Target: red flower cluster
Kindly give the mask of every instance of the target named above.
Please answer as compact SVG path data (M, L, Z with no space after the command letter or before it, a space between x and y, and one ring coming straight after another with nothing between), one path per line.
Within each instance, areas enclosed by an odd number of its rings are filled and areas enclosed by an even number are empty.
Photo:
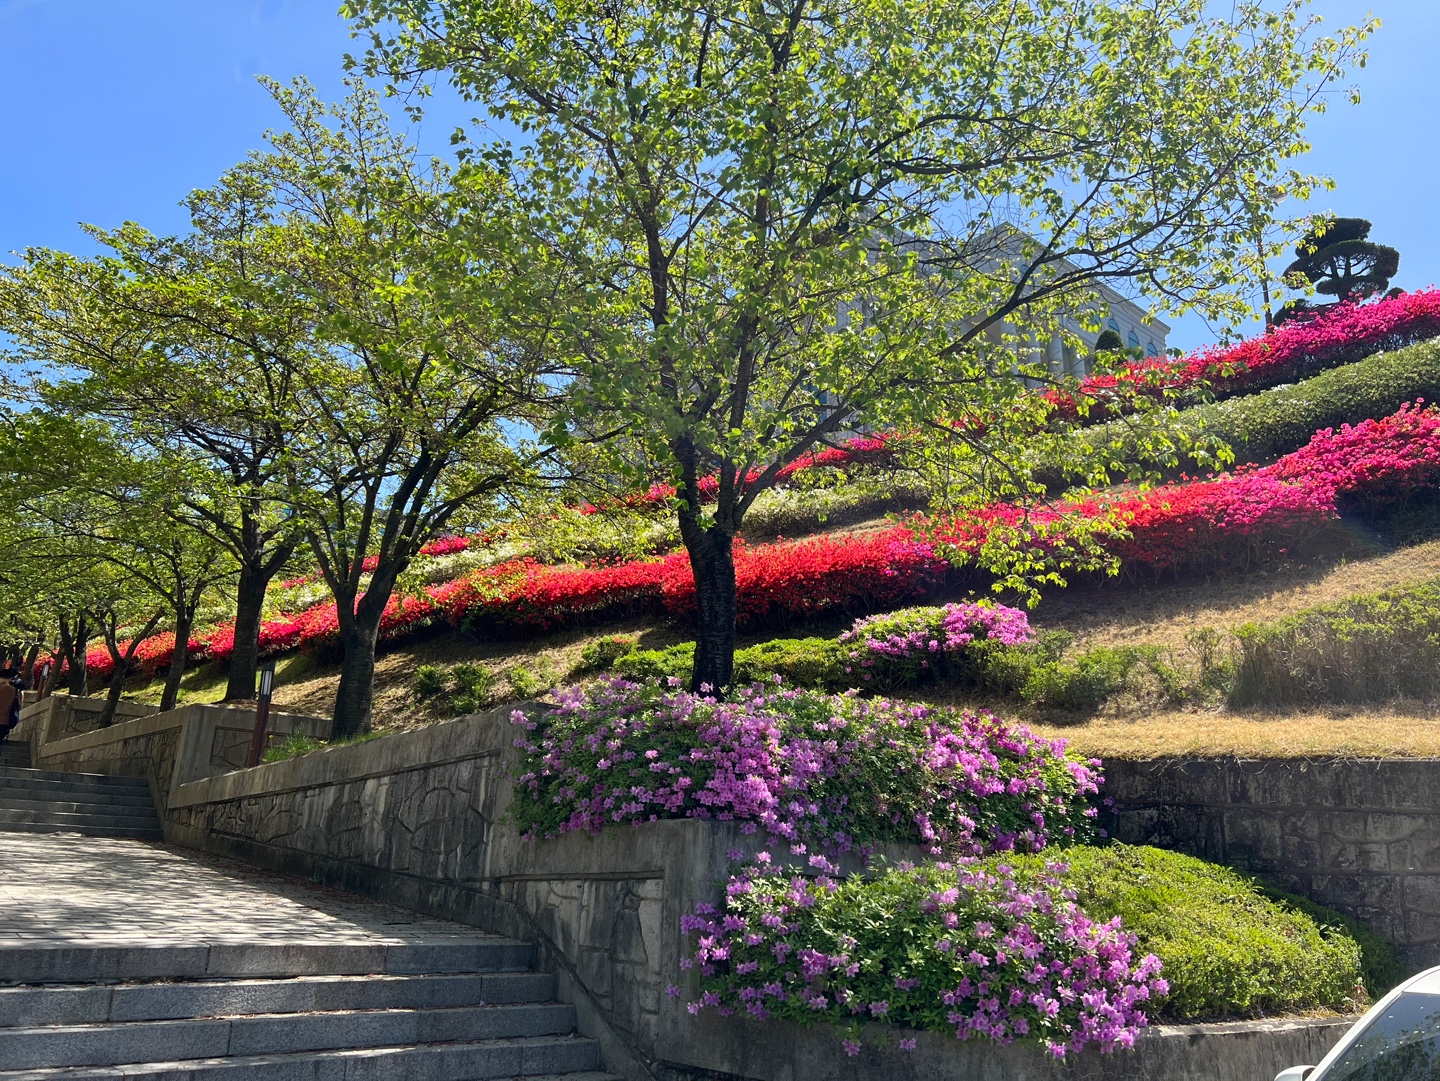
M1333 522L1343 500L1382 501L1440 480L1440 413L1406 405L1389 417L1317 432L1308 445L1264 468L1248 468L1213 478L1166 485L1137 496L1090 500L1068 508L1068 513L1094 519L1106 515L1129 532L1105 545L1125 564L1164 569L1187 566L1246 565L1265 547L1298 543ZM1027 515L1014 505L998 505L950 522L926 524L938 538L961 552L975 553L998 524L1029 529L1039 543L1058 543L1044 531L1062 518L1058 510L1034 507Z
M1159 487L1143 494L1094 499L1069 509L1088 518L1106 517L1124 528L1102 541L1125 564L1157 568L1245 563L1265 547L1302 540L1306 533L1328 528L1343 501L1377 501L1440 482L1440 412L1407 405L1389 417L1317 432L1308 445L1269 466ZM695 586L687 555L680 551L660 560L596 567L544 565L528 558L483 568L414 596L392 597L381 620L381 639L394 640L441 620L537 630L647 609L685 617L696 609ZM906 527L861 534L833 535L735 550L740 623L782 622L836 612L877 611L924 597L943 581L947 563ZM954 521L924 524L927 531L963 552L975 553L998 524L1035 530L1038 543L1058 543L1042 531L1062 518L1057 510L998 504ZM339 630L336 608L333 603L316 606L294 618L264 623L261 636L261 656L334 643ZM195 660L226 660L234 650L232 624L188 643ZM168 666L174 647L173 635L159 635L142 644L137 655L146 673ZM113 667L106 649L91 650L86 661L93 675L106 679Z
M917 541L907 528L895 528L864 534L816 537L805 540L753 547L736 545L737 617L741 625L794 621L832 612L856 613L874 611L923 597L943 581L947 564L929 544ZM696 611L696 591L688 557L684 552L673 554L664 561L663 598L667 612L684 617Z
M1105 402L1120 386L1139 393L1186 389L1206 380L1217 398L1248 393L1306 377L1323 370L1440 335L1440 290L1432 289L1359 305L1343 304L1307 322L1290 321L1261 336L1227 347L1212 346L1176 363L1159 357L1135 362L1112 374L1091 376L1080 382L1080 396L1098 399L1101 405L1090 409L1090 418L1101 419ZM1076 398L1060 391L1049 391L1046 395L1062 416L1076 416Z
M894 457L894 434L879 435L855 437L847 441L844 446L809 452L778 470L776 483L783 484L800 472L818 468L836 468L882 463ZM591 515L619 507L635 509L651 508L667 502L677 494L676 486L666 483L656 483L645 491L609 500L600 505L585 503L579 509L582 514ZM703 500L712 502L719 488L718 475L713 475L700 478L698 485ZM754 484L763 474L763 470L752 470L747 474L746 484Z

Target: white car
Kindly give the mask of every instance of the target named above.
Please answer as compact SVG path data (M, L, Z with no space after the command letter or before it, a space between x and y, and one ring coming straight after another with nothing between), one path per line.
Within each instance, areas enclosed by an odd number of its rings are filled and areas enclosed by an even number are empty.
M1295 1066L1279 1074L1274 1081L1440 1081L1440 966L1411 977L1379 1001L1339 1041L1317 1066Z

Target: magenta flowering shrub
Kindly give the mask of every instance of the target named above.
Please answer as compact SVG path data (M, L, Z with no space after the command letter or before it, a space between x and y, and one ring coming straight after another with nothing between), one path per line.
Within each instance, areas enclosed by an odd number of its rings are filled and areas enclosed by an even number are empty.
M559 706L536 720L514 715L528 733L516 742L528 755L513 804L516 821L530 836L551 836L574 830L597 831L608 824L688 817L742 822L796 848L837 852L888 842L921 844L937 855L967 856L1002 850L1032 851L1093 838L1099 762L1066 757L1064 741L1047 741L989 715L894 701L796 690L776 683L751 687L724 703L655 682L637 683L615 678L561 693Z
M700 998L688 1008L808 1023L823 1021L854 1029L872 1020L1007 1044L1016 1039L1040 1042L1057 1058L1092 1047L1106 1052L1131 1046L1138 1030L1147 1025L1146 1003L1169 992L1156 956L1134 957L1135 939L1114 920L1100 924L1086 916L1062 881L1064 865L1052 863L1034 881L1020 882L1013 869L996 859L895 868L873 877L835 881L830 861L819 855L810 860L817 877L774 873L765 859L731 878L722 910L705 905L681 924L696 939L695 953L681 964L699 971ZM844 1045L851 1055L860 1049L853 1032Z
M856 620L851 629L841 634L838 641L849 647L845 672L870 682L877 679L880 687L894 687L911 683L924 674L941 680L954 668L954 655L981 641L1005 646L1024 645L1036 639L1025 612L989 602L957 602L941 606L915 607Z

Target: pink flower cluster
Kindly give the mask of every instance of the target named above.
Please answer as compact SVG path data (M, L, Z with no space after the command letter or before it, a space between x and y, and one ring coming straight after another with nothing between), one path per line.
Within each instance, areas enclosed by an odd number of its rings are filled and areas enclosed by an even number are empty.
M1046 394L1061 415L1076 417L1078 398L1091 398L1101 403L1090 410L1090 418L1102 420L1107 400L1119 398L1118 391L1142 394L1181 390L1207 383L1218 398L1251 392L1304 378L1323 370L1440 335L1440 290L1432 289L1356 305L1341 305L1307 322L1289 321L1265 334L1231 346L1216 346L1202 350L1179 362L1156 357L1129 364L1117 373L1092 376L1082 381L1078 397L1054 390Z
M933 851L972 855L995 850L1033 851L1093 834L1094 809L1088 802L1102 783L1097 762L1067 758L1063 741L1040 740L1023 727L1006 725L992 716L849 695L831 696L774 685L751 687L727 703L662 686L616 679L562 692L559 705L536 721L517 713L514 719L532 733L516 741L530 758L525 773L517 779L516 817L533 837L600 829L609 824L683 817L740 821L788 843L844 850L888 840L922 844Z
M958 602L935 608L915 608L858 619L851 629L840 635L840 642L857 642L873 653L900 660L925 659L928 654L955 652L978 639L1016 646L1033 641L1034 635L1025 612L1007 606L972 602Z
M1105 1053L1130 1047L1147 1022L1146 1005L1169 992L1157 957L1134 958L1135 939L1115 920L1100 924L1084 914L1062 882L1063 864L1051 864L1034 881L1022 883L1013 868L994 861L900 867L873 878L836 882L833 863L816 855L807 874L777 874L765 858L730 878L723 909L701 904L681 925L696 940L695 953L682 964L699 971L701 995L689 1008L807 1023L821 1021L852 1028L867 1020L952 1032L959 1041L982 1037L1004 1045L1017 1039L1040 1043L1056 1059L1093 1047ZM859 1053L858 1040L845 1041L846 1053Z
M1406 405L1389 417L1317 432L1308 445L1263 468L1245 468L1212 478L1165 485L1137 495L1093 499L1063 507L1024 508L1001 503L959 518L942 521L916 519L916 527L963 556L974 556L997 525L1029 531L1034 544L1064 543L1064 531L1046 533L1069 515L1114 522L1114 535L1100 541L1126 565L1163 569L1188 566L1248 565L1265 551L1298 545L1331 528L1343 503L1382 503L1440 481L1440 412Z

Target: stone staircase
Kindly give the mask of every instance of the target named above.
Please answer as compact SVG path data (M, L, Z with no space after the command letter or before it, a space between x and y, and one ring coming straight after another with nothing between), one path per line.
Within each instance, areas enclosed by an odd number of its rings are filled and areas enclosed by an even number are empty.
M159 840L163 833L146 779L30 769L29 744L8 742L0 746L0 832L78 833L93 836Z
M0 1081L87 1081L118 1078L172 1081L461 1081L495 1078L525 1078L541 1081L620 1081L602 1071L598 1042L574 1035L574 1007L556 1002L553 977L531 971L532 946L488 935L484 939L430 944L219 943L188 945L4 948L0 962Z
M20 741L9 739L0 744L0 767L30 768L31 763L29 741Z

